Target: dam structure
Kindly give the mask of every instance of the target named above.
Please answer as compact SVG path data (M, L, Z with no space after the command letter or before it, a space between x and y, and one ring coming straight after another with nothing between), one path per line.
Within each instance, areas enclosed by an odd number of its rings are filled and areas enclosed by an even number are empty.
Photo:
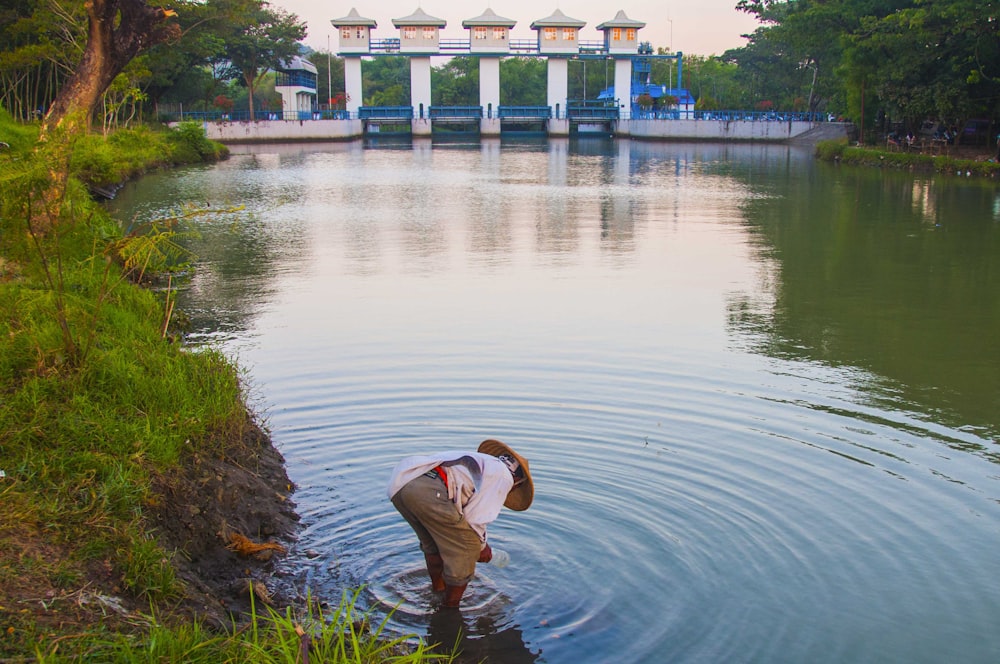
M344 59L347 111L364 121L368 131L372 126L410 120L413 135L429 135L435 123L475 123L481 135L499 135L504 125L531 122L541 123L549 135L567 135L577 125L602 125L613 132L617 121L629 119L631 114L632 58L640 55L638 33L645 23L631 19L621 11L612 19L596 26L603 39L587 41L580 37L586 22L567 16L559 10L530 24L534 37L530 39L517 39L512 36L515 20L500 16L488 8L478 16L462 20L462 27L469 33L466 39L442 39L440 32L448 23L418 8L412 15L391 19L398 36L387 38L373 37L378 24L374 19L363 17L353 8L346 17L330 20L340 35L338 55ZM410 105L391 109L363 106L362 58L402 54L410 59ZM441 107L432 105L430 57L458 55L477 57L479 68L479 105L465 107ZM546 61L546 104L534 106L502 106L500 98L500 62L502 57L543 57ZM574 102L568 98L568 61L587 59L613 61L616 98L602 102ZM677 60L679 82L682 54L658 56Z
M530 126L547 135L593 134L662 140L749 141L785 142L808 135L828 119L818 114L739 111L696 111L693 99L683 87L683 53L654 54L650 45L639 40L639 32L646 24L621 12L596 26L600 39L584 40L585 22L568 16L559 10L530 23L532 38L516 38L512 32L518 21L498 15L491 8L460 23L468 35L462 39L441 38L448 21L431 15L418 7L411 15L392 19L393 37L377 37L378 22L352 8L346 16L330 20L338 35L337 55L343 59L345 110L330 110L316 106L316 67L303 58L295 58L280 70L275 90L282 95L283 110L248 122L226 118L221 122L204 122L208 137L223 142L244 142L345 140L382 133L407 133L415 137L431 136L437 131L459 131L489 137ZM432 104L431 57L475 56L479 62L479 104L466 106L445 106ZM363 70L365 59L402 55L409 60L410 104L394 106L365 105ZM532 106L501 104L501 59L508 57L543 58L546 62L546 99ZM613 71L613 83L595 99L570 100L568 80L569 61L596 61ZM650 85L650 62L657 59L673 60L672 87ZM639 96L673 102L654 111L638 105Z

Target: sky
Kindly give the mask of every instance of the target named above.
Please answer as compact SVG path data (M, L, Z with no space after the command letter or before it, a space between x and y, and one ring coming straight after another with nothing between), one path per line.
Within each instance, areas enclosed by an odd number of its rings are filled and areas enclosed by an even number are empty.
M654 48L665 47L691 55L720 55L726 50L746 45L740 35L752 32L758 26L752 17L735 9L736 0L613 0L609 3L592 0L555 0L548 2L525 0L465 0L346 0L270 0L270 4L287 10L307 23L308 33L305 43L316 50L326 51L328 42L333 53L337 52L338 36L329 21L346 16L354 7L362 17L373 19L378 23L372 37L385 39L399 36L391 20L411 15L419 7L428 14L448 22L441 34L442 39L462 39L468 37L468 31L461 26L463 20L476 17L489 8L502 17L517 21L511 33L511 39L534 39L537 33L529 27L534 20L546 18L559 8L566 16L587 22L580 35L581 40L600 41L604 37L595 27L615 16L622 9L629 18L647 23L639 32L639 40L651 42Z

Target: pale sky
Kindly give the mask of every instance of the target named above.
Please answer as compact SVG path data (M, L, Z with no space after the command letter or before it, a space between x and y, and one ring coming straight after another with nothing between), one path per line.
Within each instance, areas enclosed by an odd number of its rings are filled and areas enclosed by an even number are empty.
M468 38L468 31L461 26L463 20L476 17L489 8L500 16L517 22L511 33L512 39L534 39L537 33L530 28L532 21L549 17L557 8L571 18L587 22L580 35L581 40L600 41L604 37L595 26L614 18L620 9L631 19L645 22L647 26L639 31L639 41L650 41L654 47L668 47L693 55L720 55L728 49L743 46L747 42L739 35L752 32L758 25L752 17L735 9L736 0L613 0L607 3L590 0L555 0L549 3L526 0L487 0L459 2L455 0L336 0L270 0L272 5L286 9L307 23L308 31L305 43L316 50L327 50L328 39L333 53L338 49L338 37L330 21L347 15L353 7L364 17L373 19L378 23L372 37L381 39L399 37L391 20L409 16L419 7L428 14L448 22L440 36L445 39Z

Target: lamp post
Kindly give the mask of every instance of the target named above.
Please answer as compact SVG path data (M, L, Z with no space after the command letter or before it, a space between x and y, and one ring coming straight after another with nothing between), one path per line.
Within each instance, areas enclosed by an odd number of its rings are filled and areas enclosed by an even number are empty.
M668 52L673 54L673 23L672 19L668 17L667 20L670 25L670 39L668 47ZM669 79L668 89L671 91L670 94L673 94L672 80L673 66L671 66L668 71L669 73ZM676 59L675 61L675 67L676 65Z
M332 82L332 62L331 49L330 36L328 33L328 104L327 102L328 111L332 111Z

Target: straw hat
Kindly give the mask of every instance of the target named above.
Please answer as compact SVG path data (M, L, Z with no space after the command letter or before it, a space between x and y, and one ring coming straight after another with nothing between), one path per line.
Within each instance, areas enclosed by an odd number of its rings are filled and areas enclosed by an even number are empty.
M516 459L527 480L510 490L505 500L504 505L511 510L524 511L532 504L534 492L533 483L529 469L528 461L518 454L505 444L497 440L490 439L482 442L478 448L478 452L498 457L502 455L507 455Z

